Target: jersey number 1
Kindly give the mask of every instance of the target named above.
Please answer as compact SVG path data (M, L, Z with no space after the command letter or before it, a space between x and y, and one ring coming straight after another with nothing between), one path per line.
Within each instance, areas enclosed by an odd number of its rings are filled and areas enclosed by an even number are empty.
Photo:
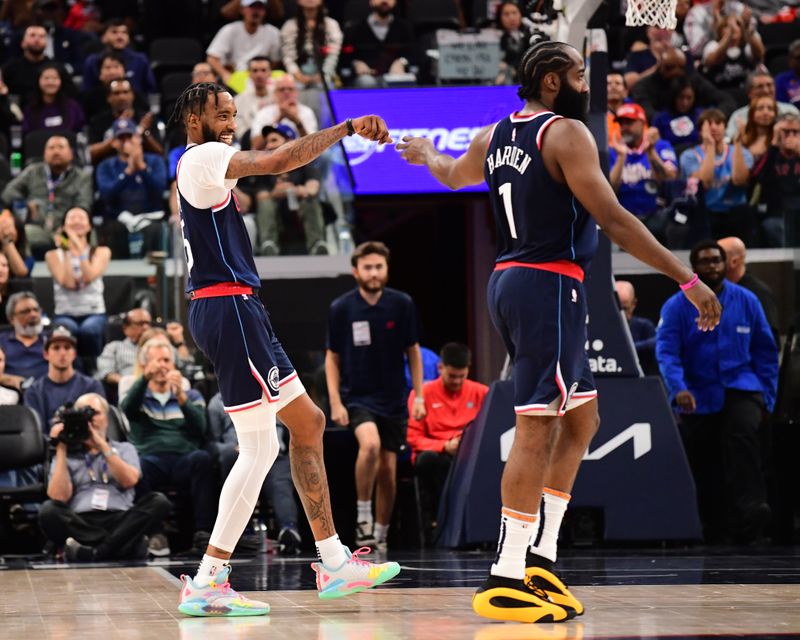
M508 182L501 185L498 189L498 193L502 196L504 209L508 220L510 234L513 239L517 239L517 234L513 214L513 208L511 192L512 183Z

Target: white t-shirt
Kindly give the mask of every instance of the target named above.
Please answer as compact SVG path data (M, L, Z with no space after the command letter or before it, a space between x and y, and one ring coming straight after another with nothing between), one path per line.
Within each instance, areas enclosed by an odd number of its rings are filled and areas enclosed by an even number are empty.
M15 405L20 404L21 400L20 394L17 390L1 386L0 387L0 405Z
M280 31L274 26L267 24L261 25L254 34L247 33L242 20L222 26L208 47L206 53L220 59L223 65L232 67L236 70L246 70L251 59L256 56L266 56L272 61L281 61L281 48Z
M253 119L251 130L251 140L256 136L260 136L262 129L266 126L273 126L279 122L288 126L295 130L298 134L296 125L291 120L284 118L279 120L280 112L279 108L276 104L267 106L258 111ZM316 117L313 110L309 107L302 104L298 104L298 114L300 121L305 129L306 134L317 132L318 128Z
M236 186L237 180L226 179L225 175L231 158L239 150L222 142L208 142L200 145L190 145L186 152L181 156L179 168L177 175L177 184L180 194L193 206L200 209L210 208L226 199L228 192Z
M249 89L233 98L237 109L237 138L241 139L245 132L250 130L256 114L264 107L274 103L274 97L271 91L268 91L267 95L263 96L256 95L253 89Z

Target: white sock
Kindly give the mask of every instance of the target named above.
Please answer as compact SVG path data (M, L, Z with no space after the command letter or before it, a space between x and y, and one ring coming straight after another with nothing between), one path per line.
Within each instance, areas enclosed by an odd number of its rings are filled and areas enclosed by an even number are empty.
M357 500L357 523L367 522L368 524L372 524L373 520L372 511L372 500L361 501L363 500Z
M199 586L207 586L216 574L230 561L204 554L193 581Z
M377 542L385 542L387 538L390 525L389 524L375 523L374 528L374 535Z
M545 487L543 494L543 507L540 511L539 531L532 539L530 548L532 552L553 562L557 560L557 543L560 527L571 496Z
M344 548L339 539L338 533L326 539L315 542L316 547L319 559L325 565L329 567L334 568L341 566L347 559Z
M536 531L537 515L515 511L506 507L502 507L500 534L496 559L491 568L491 575L500 576L515 579L523 579L525 575L525 560L527 549L531 541L531 537Z

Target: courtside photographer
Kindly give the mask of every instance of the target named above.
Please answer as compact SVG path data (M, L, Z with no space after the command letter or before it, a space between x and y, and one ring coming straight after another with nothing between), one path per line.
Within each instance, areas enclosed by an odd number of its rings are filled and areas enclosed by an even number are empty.
M47 493L50 499L42 505L39 517L42 532L58 548L63 548L65 558L70 562L99 562L117 558L143 559L147 557L147 533L159 526L171 507L168 499L162 494L155 492L144 495L134 504L135 487L141 478L139 458L134 446L126 442L109 441L107 437L109 407L105 399L96 393L81 395L72 406L66 406L57 412L56 421L50 431L51 444L56 449L51 465Z

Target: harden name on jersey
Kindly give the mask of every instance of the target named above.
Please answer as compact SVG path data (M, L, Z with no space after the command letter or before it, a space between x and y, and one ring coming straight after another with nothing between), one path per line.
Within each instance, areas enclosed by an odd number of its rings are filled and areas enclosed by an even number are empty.
M517 170L520 174L524 174L532 159L532 158L519 147L515 146L507 145L500 149L498 148L494 154L488 154L486 160L489 172L491 175L497 167L508 165Z

